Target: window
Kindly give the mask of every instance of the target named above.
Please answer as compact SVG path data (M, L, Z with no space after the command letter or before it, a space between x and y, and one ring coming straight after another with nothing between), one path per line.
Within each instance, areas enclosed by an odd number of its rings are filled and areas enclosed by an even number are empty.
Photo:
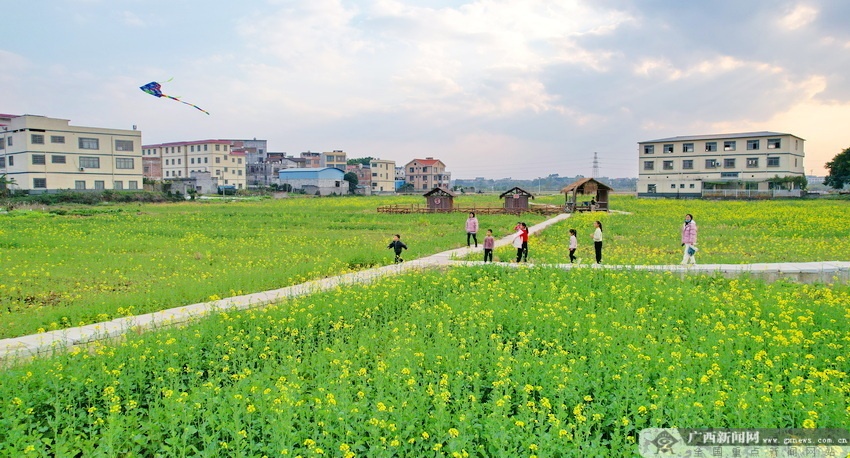
M721 172L721 178L736 178L739 176L739 172Z
M674 145L672 144L665 144L663 147L663 153L665 154L669 154L674 152Z
M379 175L375 172L373 172L372 175L372 177L376 177Z
M66 162L66 156L62 155L51 155L51 162L55 164L65 164Z
M104 181L98 180L97 179L94 183L95 185L95 190L101 190L105 189L105 185Z
M220 163L220 159L221 159L220 157L216 157L215 159L215 163L218 163L216 164Z
M79 149L98 150L99 148L99 140L95 138L79 138L78 145Z
M8 159L8 165L11 166L9 167L14 166L14 156L9 156Z
M694 143L684 143L683 146L683 152L693 152L694 150Z
M33 181L33 188L40 188L42 189L47 188L46 179L47 178L34 178Z
M195 163L195 159L193 158L191 158L190 161L191 164L194 164Z
M215 171L217 176L221 176L221 170L217 170Z
M86 188L85 181L83 180L79 180L75 181L75 189L78 190L85 190Z
M679 186L680 189L684 189L685 188L685 184L683 183L682 182Z
M220 146L222 145L217 145L219 144L215 145L215 151L220 151Z
M0 138L0 149L5 149L5 138L1 137Z
M5 168L6 164L5 163L5 157L0 157L0 168Z
M13 146L13 137L7 137L7 145L9 146ZM11 161L10 164L11 166Z
M134 159L132 158L116 158L116 169L133 169L134 167Z
M685 169L693 169L693 160L683 160L682 163L682 168Z
M696 184L692 183L690 185L689 183L689 188L691 189L695 189L695 185Z
M80 168L89 168L96 169L100 168L100 157L80 157Z
M237 160L237 164L241 164L240 165L242 164L242 158L238 158Z
M705 168L709 169L718 167L717 166L717 161L714 159L706 159L705 162Z
M208 163L208 159L206 156L204 159L204 163L206 164Z
M46 164L46 158L44 154L33 154L32 157L32 164L35 165L42 165Z
M676 185L674 184L672 184L670 185L671 189L675 189L676 187Z
M746 161L746 165L748 168L752 168L760 166L759 165L759 159L757 158L747 158Z
M208 151L208 145L204 144L206 145L202 145L204 146L204 151Z
M648 184L647 187L647 193L649 193L653 194L657 192L657 188L656 184Z
M133 141L129 140L115 140L115 150L118 151L134 151L134 148Z
M644 170L653 170L654 168L654 161L644 161Z
M767 166L770 167L777 167L781 164L780 163L779 157L768 157L767 160Z
M225 173L228 172L228 167L224 167L224 169L223 169Z
M724 151L735 151L736 149L736 141L725 141L724 144Z
M644 145L644 154L654 154L654 145ZM411 172L413 171L411 168Z
M717 151L717 142L706 142L705 147L705 151L708 152L713 152Z
M194 152L194 145L191 145L190 148L190 152Z
M759 142L759 140L748 140L747 143L747 150L756 150L760 149Z
M123 190L123 182L121 181L114 181L114 188L112 189L119 190Z
M725 158L724 161L724 168L734 168L735 166L735 158Z
M673 161L671 160L667 161L663 161L663 169L666 170L673 170Z
M138 188L138 181L134 181L129 181L129 189L132 190L137 190Z
M241 170L242 169L238 170L238 176L242 176L243 175L243 171Z
M412 173L414 173L414 168L412 167L411 166L409 172Z
M781 146L781 139L768 139L767 142L767 149L779 149Z
M427 184L423 184L422 189L424 190L428 189Z
M43 144L45 143L45 139L43 134L31 134L31 143L34 144Z

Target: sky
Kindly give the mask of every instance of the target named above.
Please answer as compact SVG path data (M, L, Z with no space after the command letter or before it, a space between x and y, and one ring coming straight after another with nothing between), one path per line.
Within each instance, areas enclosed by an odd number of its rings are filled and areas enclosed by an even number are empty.
M638 172L638 142L674 136L763 131L787 132L805 139L806 172L824 176L824 164L850 145L850 2L843 0L729 0L707 1L655 0L354 0L266 1L176 0L4 0L0 12L0 113L41 115L70 120L73 125L140 129L144 144L222 138L267 139L269 150L296 155L304 151L345 150L349 158L371 156L403 162L428 156L442 159L454 179L475 177L528 179L553 174L591 176L594 153L598 153L599 176L634 177ZM162 90L210 111L209 116L183 104L142 93L141 84L173 78Z

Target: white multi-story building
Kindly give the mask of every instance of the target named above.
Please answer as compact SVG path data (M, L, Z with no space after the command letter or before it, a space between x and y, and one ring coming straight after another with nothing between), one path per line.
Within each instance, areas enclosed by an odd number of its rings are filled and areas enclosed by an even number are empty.
M95 127L71 126L69 120L30 115L0 115L0 174L4 174L15 183L13 189L41 192L61 190L102 190L143 189L141 132L136 130L111 129Z
M245 189L247 183L246 160L246 153L239 149L232 147L234 140L200 140L146 145L142 146L144 157L160 158L161 164L162 180L190 178L193 172L210 172L212 178L218 186L227 185L232 185L239 189Z
M778 177L787 181L780 186L786 189L795 187L788 180L797 177L804 177L804 139L791 134L764 131L758 132L675 137L639 142L639 168L638 195L644 197L695 197L742 190L767 192L780 188Z

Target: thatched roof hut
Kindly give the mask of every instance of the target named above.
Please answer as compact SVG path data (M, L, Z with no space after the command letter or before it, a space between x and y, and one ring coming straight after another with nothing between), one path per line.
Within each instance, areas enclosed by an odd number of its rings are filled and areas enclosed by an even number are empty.
M566 202L568 211L592 211L597 210L608 211L608 200L609 192L614 189L592 178L583 178L563 188L560 192L565 193ZM586 200L579 202L576 197L579 195L585 196Z

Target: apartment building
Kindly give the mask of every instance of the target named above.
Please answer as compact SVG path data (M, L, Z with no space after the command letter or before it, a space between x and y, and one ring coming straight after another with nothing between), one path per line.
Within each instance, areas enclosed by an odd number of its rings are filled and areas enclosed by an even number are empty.
M322 153L309 151L307 152L302 152L299 157L304 160L304 168L320 168L325 167L321 164L323 164L323 157Z
M804 177L804 139L791 134L766 131L755 132L673 137L639 142L639 166L638 195L644 197L698 197L731 191L745 190L766 192L777 189L776 177Z
M161 159L162 180L190 178L193 172L210 172L212 178L218 186L227 185L232 185L239 189L245 189L247 184L246 161L246 154L243 150L232 147L233 140L200 140L143 145L143 157L157 157Z
M357 178L358 186L364 186L372 189L372 172L371 168L360 163L356 164L347 165L345 169L346 174L350 172L355 174Z
M371 160L370 166L371 172L371 186L373 192L395 192L395 161L387 160L383 160L376 158Z
M0 115L0 173L15 181L13 188L37 193L61 190L102 190L143 189L141 132L136 130L112 129L96 127L72 126L69 120L32 115Z
M432 157L427 157L424 159L414 159L405 165L405 178L407 183L411 183L416 191L426 191L438 187L448 190L450 183L450 173L445 171L446 167L444 163L440 160Z

